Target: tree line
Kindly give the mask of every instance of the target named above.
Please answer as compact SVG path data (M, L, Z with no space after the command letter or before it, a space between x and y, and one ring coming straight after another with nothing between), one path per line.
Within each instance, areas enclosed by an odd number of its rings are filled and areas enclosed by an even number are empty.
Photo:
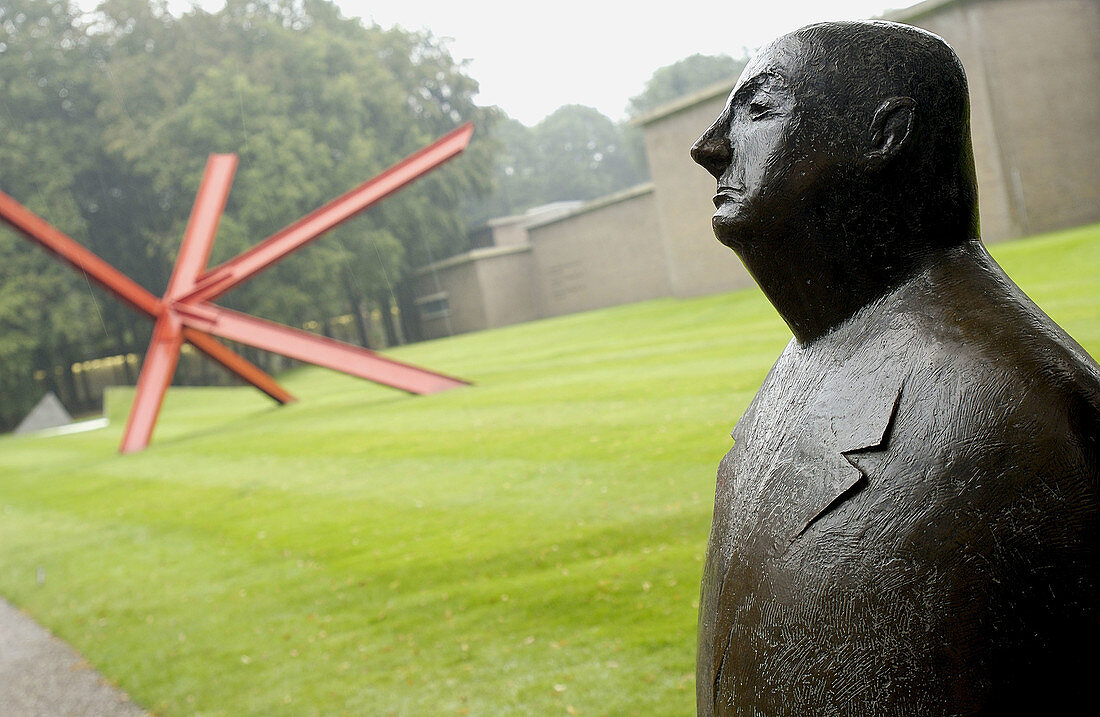
M526 127L495 109L476 105L477 83L431 33L382 28L344 17L330 0L229 0L224 10L172 16L163 0L106 0L92 13L83 13L69 0L7 0L0 8L0 188L159 296L167 282L208 153L236 152L241 160L210 264L227 259L465 121L474 121L478 131L466 154L224 297L224 305L291 325L317 324L327 334L330 317L352 315L358 343L369 345L369 315L379 316L389 343L418 337L410 270L466 249L470 224L558 199L589 199L642 181L647 173L637 130L586 107L565 106L534 127ZM72 364L97 356L142 354L152 325L32 244L4 229L0 231L0 430L14 426L47 387L68 398L78 395ZM657 75L630 107L634 115L667 98L670 83ZM713 81L709 73L684 70L696 87ZM264 367L268 357L250 351L249 357ZM133 381L133 366L121 367Z
M227 259L464 122L474 121L482 133L463 156L225 297L225 305L295 326L349 313L357 318L360 342L367 344L366 313L376 306L393 342L400 332L392 307L412 304L406 279L411 268L460 249L465 241L464 206L472 198L490 191L492 154L486 137L497 112L474 104L477 84L430 33L383 29L343 17L328 0L230 0L223 11L171 16L162 0L106 0L95 13L84 15L68 0L8 0L0 9L0 187L159 296L166 284L208 153L237 152L241 161L210 262ZM60 395L75 396L71 364L97 355L142 353L152 326L36 247L7 231L0 238L0 425L11 426L37 398L33 371L46 369L46 383Z

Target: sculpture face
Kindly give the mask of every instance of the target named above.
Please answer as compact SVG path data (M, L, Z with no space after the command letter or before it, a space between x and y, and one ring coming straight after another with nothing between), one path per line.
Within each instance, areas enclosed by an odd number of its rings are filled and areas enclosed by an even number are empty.
M717 180L712 227L718 240L735 251L800 342L813 341L923 267L932 246L952 246L976 235L976 205L967 121L965 76L949 46L928 32L884 23L838 23L813 25L780 38L759 52L745 69L720 116L692 146L691 156Z
M742 73L721 115L693 146L691 153L694 160L706 168L717 180L717 191L713 199L716 208L712 222L717 239L741 253L777 234L806 208L806 197L821 180L823 172L832 164L832 143L819 141L821 108L806 89L808 47L797 35L784 36L758 53Z

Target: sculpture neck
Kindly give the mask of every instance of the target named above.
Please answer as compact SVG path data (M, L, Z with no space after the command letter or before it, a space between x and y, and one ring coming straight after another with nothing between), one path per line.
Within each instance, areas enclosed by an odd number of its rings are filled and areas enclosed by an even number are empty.
M847 321L860 310L888 294L907 279L923 269L937 252L929 250L914 253L901 250L915 245L892 232L887 235L855 236L845 234L825 236L802 235L773 242L759 251L739 251L743 262L791 330L799 344L811 344Z
M870 287L854 276L851 282L840 280L834 275L817 275L792 272L785 277L774 275L759 283L765 294L788 326L799 344L806 345L814 342L844 323L863 308L884 295L895 286L895 281L884 287ZM853 290L853 284L858 284L858 291Z

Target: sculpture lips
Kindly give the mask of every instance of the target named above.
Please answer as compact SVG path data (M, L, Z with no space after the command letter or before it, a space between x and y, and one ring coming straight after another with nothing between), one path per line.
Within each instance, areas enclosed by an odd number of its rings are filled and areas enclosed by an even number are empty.
M717 192L712 199L716 209L720 208L722 204L738 199L743 190L739 188L735 188L726 186L720 186Z

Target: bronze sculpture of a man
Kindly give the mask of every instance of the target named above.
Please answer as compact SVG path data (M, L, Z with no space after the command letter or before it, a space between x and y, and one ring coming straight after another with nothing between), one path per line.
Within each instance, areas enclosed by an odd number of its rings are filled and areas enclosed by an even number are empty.
M817 24L782 37L759 52L742 74L723 112L692 148L692 157L717 179L713 225L718 240L735 250L794 334L734 431L735 444L720 465L700 603L696 694L699 715L820 715L883 716L1072 714L1093 702L1091 681L1100 671L1100 611L1096 601L1100 465L1100 367L1007 278L980 244L966 81L959 59L939 37L915 28L883 22Z

